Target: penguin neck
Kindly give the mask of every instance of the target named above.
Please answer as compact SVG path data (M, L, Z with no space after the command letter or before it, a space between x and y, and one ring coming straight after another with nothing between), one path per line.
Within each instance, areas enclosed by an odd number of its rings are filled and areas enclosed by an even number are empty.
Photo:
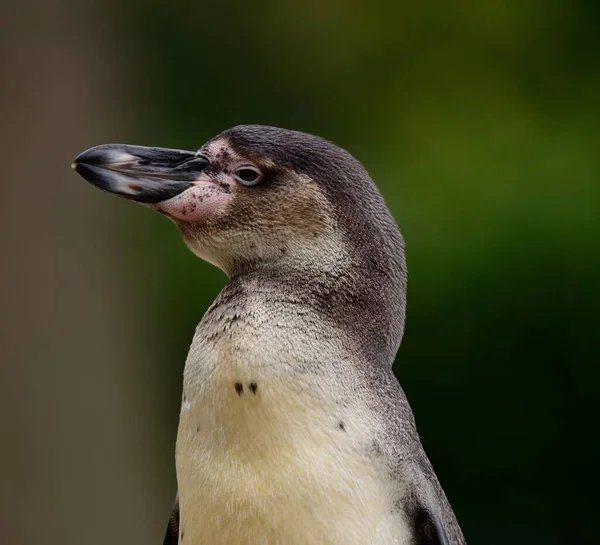
M279 334L308 342L317 339L335 338L342 340L354 357L376 365L391 366L402 335L403 313L403 292L389 285L389 279L383 275L370 275L357 264L340 268L316 268L296 267L278 264L256 266L241 268L234 273L207 313L203 322L212 323L234 320L251 324L263 320L265 309L271 318L270 335ZM287 327L295 323L299 327Z

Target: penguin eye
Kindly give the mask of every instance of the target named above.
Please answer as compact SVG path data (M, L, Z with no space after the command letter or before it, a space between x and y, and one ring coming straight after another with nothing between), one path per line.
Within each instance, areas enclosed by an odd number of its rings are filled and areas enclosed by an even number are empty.
M235 176L238 181L245 185L253 185L259 182L262 177L262 173L254 167L245 166L240 168L235 172Z

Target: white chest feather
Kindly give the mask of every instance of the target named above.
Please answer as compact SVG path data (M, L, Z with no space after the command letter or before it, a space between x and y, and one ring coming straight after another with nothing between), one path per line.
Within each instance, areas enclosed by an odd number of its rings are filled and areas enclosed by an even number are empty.
M176 457L181 515L180 543L193 545L401 545L408 543L406 527L394 509L387 478L362 446L363 421L328 400L313 374L285 373L286 363L280 364L277 372L272 372L273 366L252 364L260 354L222 346L204 351L203 363L186 370Z

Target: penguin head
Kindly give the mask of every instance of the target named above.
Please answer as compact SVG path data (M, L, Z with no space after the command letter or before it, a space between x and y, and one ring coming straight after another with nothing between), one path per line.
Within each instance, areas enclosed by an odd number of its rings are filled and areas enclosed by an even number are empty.
M74 160L73 167L83 177L97 187L143 204L166 216L176 224L189 248L201 258L216 265L230 275L241 269L258 266L337 266L374 246L397 246L396 253L402 251L398 230L377 190L362 165L346 151L321 138L295 131L263 126L250 125L234 127L213 138L196 152L114 144L98 146L85 151Z
M158 204L156 209L171 218L178 226L188 247L198 256L218 266L231 276L237 271L261 267L296 267L317 266L321 258L321 250L328 246L332 251L338 237L332 215L332 208L318 181L283 158L292 156L295 146L290 140L291 131L279 130L280 136L288 137L279 139L280 155L263 144L279 141L269 127L236 127L219 135L200 148L198 154L206 158L207 164L195 186L173 199Z

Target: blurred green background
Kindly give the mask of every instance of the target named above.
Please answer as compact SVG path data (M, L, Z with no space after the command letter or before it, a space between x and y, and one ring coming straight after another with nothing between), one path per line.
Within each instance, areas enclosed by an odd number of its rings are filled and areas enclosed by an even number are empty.
M598 543L598 432L600 227L600 3L591 0L505 1L446 0L430 3L335 0L292 2L109 0L0 1L2 200L2 360L0 382L1 467L0 530L6 544L160 544L175 490L173 456L183 363L195 325L227 279L221 272L191 256L171 223L145 209L94 190L69 170L70 161L82 150L99 143L120 142L193 149L229 126L246 123L270 124L319 134L348 149L364 163L383 193L405 236L410 274L407 327L395 369L413 407L423 442L470 544L545 544Z

